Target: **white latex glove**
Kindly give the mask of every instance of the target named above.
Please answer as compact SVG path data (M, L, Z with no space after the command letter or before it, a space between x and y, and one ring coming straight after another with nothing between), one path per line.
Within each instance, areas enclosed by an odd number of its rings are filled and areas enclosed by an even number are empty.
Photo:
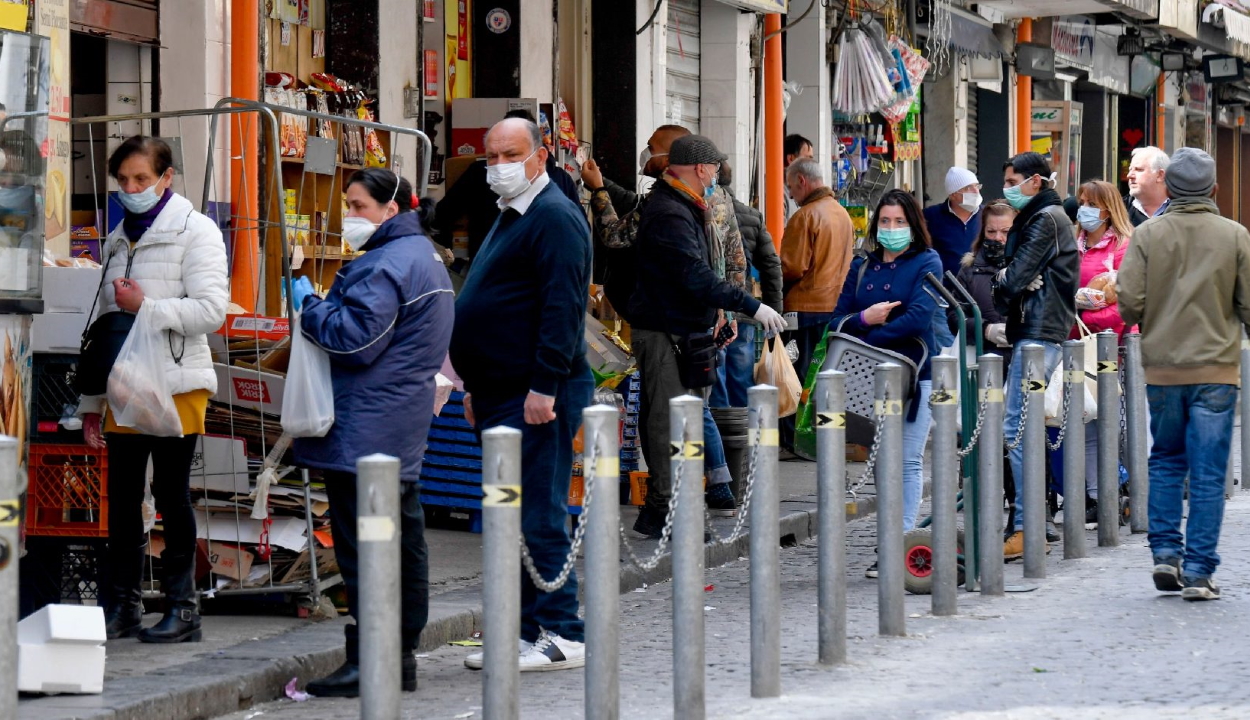
M1044 283L1041 275L1039 274L1026 287L1026 291L1032 292L1040 289L1043 287Z
M1006 347L1008 344L1005 331L1005 323L991 323L986 326L985 333L985 339L999 347Z
M765 304L761 304L754 315L754 319L762 324L766 335L772 335L780 333L786 329L787 324L783 316Z

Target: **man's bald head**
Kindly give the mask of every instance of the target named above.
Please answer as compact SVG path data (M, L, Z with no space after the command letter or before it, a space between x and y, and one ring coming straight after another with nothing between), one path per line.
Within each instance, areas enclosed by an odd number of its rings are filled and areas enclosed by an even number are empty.
M509 140L509 144L516 142L528 143L526 151L527 155L542 147L541 130L537 124L527 119L519 117L510 117L496 123L488 132L485 139L489 161L491 140L492 136L498 135L501 141L506 136Z
M690 134L690 130L680 125L662 125L655 130L648 140L647 146L651 153L651 157L643 168L643 174L657 178L669 167L668 156L673 141Z

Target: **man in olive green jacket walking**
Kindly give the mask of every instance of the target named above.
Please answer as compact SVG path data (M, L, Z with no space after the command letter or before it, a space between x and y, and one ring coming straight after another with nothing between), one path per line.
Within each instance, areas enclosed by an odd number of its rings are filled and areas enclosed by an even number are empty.
M1149 540L1154 560L1153 581L1159 591L1181 591L1185 600L1218 600L1220 591L1211 578L1220 561L1217 549L1224 506L1224 485L1239 381L1241 326L1250 327L1250 233L1240 224L1222 217L1212 198L1216 189L1215 161L1202 150L1183 148L1174 155L1164 177L1170 199L1166 212L1136 228L1118 276L1119 311L1127 325L1140 324L1153 445L1149 462ZM1189 512L1184 534L1181 529L1185 477L1189 476Z

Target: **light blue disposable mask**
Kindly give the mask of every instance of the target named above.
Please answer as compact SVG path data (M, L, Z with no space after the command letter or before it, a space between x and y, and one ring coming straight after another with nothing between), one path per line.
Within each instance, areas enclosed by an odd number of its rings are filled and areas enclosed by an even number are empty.
M1020 211L1032 200L1033 196L1025 195L1020 185L1019 186L1005 187L1003 188L1004 197L1007 201L1015 210Z
M1086 206L1078 207L1077 214L1077 219L1082 228L1087 232L1092 232L1098 229L1103 223L1102 210L1096 207Z
M908 227L901 228L878 228L876 237L878 244L884 249L891 252L898 252L905 249L911 244L912 236L912 230Z
M0 208L9 210L22 211L26 211L33 205L34 197L34 186L28 185L22 185L14 187L0 187Z
M714 195L718 186L718 177L713 176L711 183L704 191L704 197L705 201L710 201Z
M151 186L137 193L128 193L120 190L117 195L119 201L127 211L133 214L143 214L155 207L160 202L160 196L156 191L159 180Z

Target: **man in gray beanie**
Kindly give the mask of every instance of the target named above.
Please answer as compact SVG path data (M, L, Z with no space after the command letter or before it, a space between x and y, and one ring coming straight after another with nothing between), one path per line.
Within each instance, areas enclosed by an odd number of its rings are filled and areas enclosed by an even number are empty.
M1215 161L1201 149L1183 148L1175 153L1166 171L1165 183L1170 200L1164 214L1147 220L1136 229L1119 272L1117 287L1119 311L1127 326L1140 325L1153 443L1149 463L1149 539L1154 561L1153 580L1158 591L1181 591L1185 600L1218 600L1220 591L1212 578L1220 559L1217 550L1224 507L1224 488L1239 382L1241 326L1250 327L1250 233L1238 223L1221 217L1213 198L1217 187ZM1185 476L1189 476L1189 517L1182 533Z

